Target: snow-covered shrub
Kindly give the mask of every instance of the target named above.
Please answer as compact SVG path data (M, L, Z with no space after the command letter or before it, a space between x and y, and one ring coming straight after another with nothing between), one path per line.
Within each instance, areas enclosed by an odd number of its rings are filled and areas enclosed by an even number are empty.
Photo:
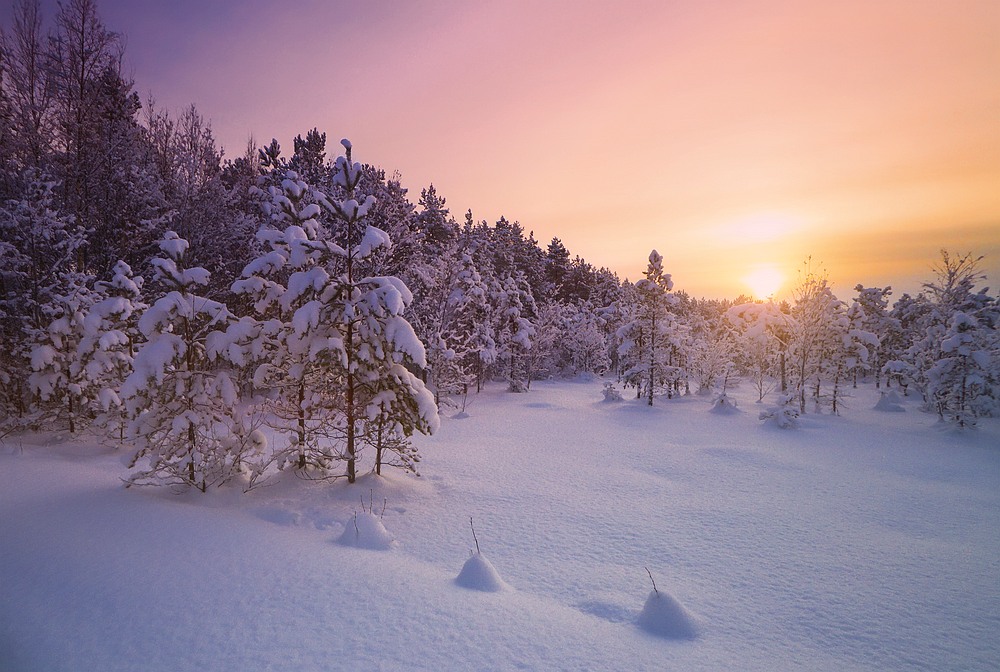
M711 412L722 415L739 413L740 411L737 407L737 403L725 394L719 394L714 400L712 404Z
M776 406L760 412L759 419L783 429L793 428L797 426L799 415L798 400L795 396L784 394L778 397L778 402Z
M618 402L623 400L622 392L617 389L614 383L609 381L604 383L603 390L603 397L605 402Z
M902 405L902 400L898 393L894 390L889 390L880 392L880 398L873 408L876 410L886 412L905 412L905 409Z
M470 551L470 556L463 566L455 580L456 584L464 588L486 592L498 592L504 590L507 586L494 566L482 553Z
M371 550L390 550L395 544L394 540L385 527L380 517L368 511L355 514L353 518L345 523L345 528L337 542L342 545Z

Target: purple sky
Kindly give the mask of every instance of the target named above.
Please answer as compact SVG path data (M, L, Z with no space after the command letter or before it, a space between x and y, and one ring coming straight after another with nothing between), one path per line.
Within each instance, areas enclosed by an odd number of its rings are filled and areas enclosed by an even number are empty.
M678 287L698 296L731 296L751 290L742 278L760 269L786 277L785 294L807 255L823 264L843 299L857 282L913 291L929 274L940 248L986 255L991 284L1000 280L1000 3L995 0L791 2L779 0L735 0L727 2L523 2L395 1L319 2L98 0L101 17L109 28L127 35L127 59L139 92L174 112L194 102L230 156L241 154L250 135L263 144L275 137L288 149L294 136L315 127L327 132L331 150L342 136L352 139L357 159L400 171L413 196L433 181L460 221L469 207L478 219L516 218L543 243L558 235L572 252L636 280L652 247L662 253ZM51 18L55 3L42 3Z

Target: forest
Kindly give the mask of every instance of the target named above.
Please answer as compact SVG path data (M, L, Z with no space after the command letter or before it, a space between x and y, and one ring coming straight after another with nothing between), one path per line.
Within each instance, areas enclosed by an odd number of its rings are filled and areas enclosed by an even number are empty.
M94 0L66 0L47 26L36 1L19 1L0 43L0 433L61 426L70 432L95 431L134 448L129 485L160 484L205 489L238 479L249 488L277 470L294 469L304 477L355 480L362 470L390 467L418 473L420 456L410 437L435 431L442 413L459 413L487 381L504 381L512 394L529 391L533 381L562 376L603 375L606 397L638 397L650 405L688 394L709 395L721 405L737 380L773 403L760 415L788 428L804 413L841 413L847 393L861 381L921 400L925 410L963 429L997 413L1000 394L1000 303L986 286L976 253L942 251L920 294L893 296L891 287L855 287L853 297L837 298L819 264L807 259L788 301L698 299L675 287L662 255L653 249L643 277L632 282L571 253L558 237L543 243L516 220L478 221L471 210L456 216L432 184L411 196L397 173L358 161L350 141L329 141L326 131L305 129L287 148L274 141L227 159L195 106L174 114L140 98L122 66L124 39L102 23Z

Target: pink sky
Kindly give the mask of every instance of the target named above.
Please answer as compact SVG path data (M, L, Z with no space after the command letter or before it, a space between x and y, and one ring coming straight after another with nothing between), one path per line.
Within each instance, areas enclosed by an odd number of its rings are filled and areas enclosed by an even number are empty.
M516 218L544 244L557 235L574 254L636 280L652 248L661 252L678 288L697 296L732 297L751 290L740 280L757 266L772 265L789 278L784 294L807 255L825 266L840 298L850 298L856 282L913 291L929 278L940 248L984 255L991 287L1000 282L1000 3L995 0L791 2L772 0L717 2L382 1L324 2L97 0L105 25L128 36L127 54L138 90L174 111L194 102L231 156L241 154L250 134L261 144L275 137L290 150L292 137L318 126L333 149L341 136L353 140L356 158L399 172L414 198L432 181L460 220L470 207L477 219Z

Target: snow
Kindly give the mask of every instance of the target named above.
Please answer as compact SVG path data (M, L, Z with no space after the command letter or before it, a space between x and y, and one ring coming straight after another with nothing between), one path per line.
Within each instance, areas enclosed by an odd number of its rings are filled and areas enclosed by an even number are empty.
M984 418L972 432L945 431L911 398L901 398L906 414L875 411L880 391L866 387L854 391L842 416L803 414L796 429L776 430L748 414L714 415L707 397L684 397L646 407L641 399L603 404L603 380L550 383L534 382L526 395L510 395L499 385L472 396L462 421L444 420L436 436L416 436L424 477L362 475L356 485L288 477L243 494L238 486L175 494L168 488L123 489L123 453L89 440L54 434L7 436L0 451L0 669L10 670L325 670L610 669L655 670L994 670L999 659L1000 585L997 562L1000 552L1000 421ZM471 591L455 583L469 556L471 516L479 542L510 588L497 592ZM336 543L362 516L361 499L396 542L388 552ZM743 407L757 396L749 386L726 392ZM651 599L647 566L660 596Z
M649 594L637 621L638 626L651 634L668 639L688 640L696 638L698 630L693 616L671 595L658 591L654 591Z
M499 573L488 559L480 553L471 553L455 580L456 585L470 589L485 592L498 592L507 588Z
M380 517L370 512L356 512L354 518L345 524L344 530L337 542L342 545L365 549L382 551L389 550L394 546L394 540L385 527Z

